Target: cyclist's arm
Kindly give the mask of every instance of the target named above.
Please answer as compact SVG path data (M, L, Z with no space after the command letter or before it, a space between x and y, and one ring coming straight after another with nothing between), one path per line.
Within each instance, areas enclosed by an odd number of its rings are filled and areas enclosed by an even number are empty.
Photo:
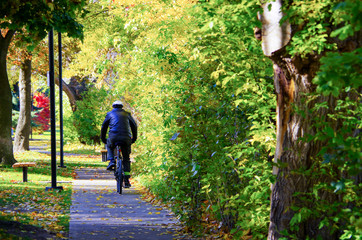
M132 133L132 142L135 142L137 139L137 125L135 121L131 115L129 115L129 121Z
M102 142L106 144L107 142L106 138L106 134L108 129L110 119L108 115L109 114L107 114L105 119L102 125L101 130L101 138Z

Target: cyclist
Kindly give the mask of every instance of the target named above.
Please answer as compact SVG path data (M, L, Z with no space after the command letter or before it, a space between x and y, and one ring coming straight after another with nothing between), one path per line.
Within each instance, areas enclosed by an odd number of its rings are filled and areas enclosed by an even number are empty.
M123 158L123 163L125 179L125 187L128 188L132 186L129 181L130 175L130 162L131 144L137 140L137 125L131 114L123 110L123 103L117 99L112 105L113 108L112 111L108 112L102 125L101 132L101 139L104 144L106 144L109 163L106 170L112 170L115 166L114 154L115 144L118 143L121 147L122 154ZM108 127L109 127L108 139L106 139L106 135Z

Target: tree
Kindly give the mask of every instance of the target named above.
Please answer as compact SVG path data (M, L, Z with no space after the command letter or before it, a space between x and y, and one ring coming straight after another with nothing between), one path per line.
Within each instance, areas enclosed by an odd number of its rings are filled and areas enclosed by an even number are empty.
M107 109L106 102L121 95L137 110L141 134L136 151L135 172L141 173L143 182L162 199L172 202L173 210L194 229L204 231L211 225L204 221L218 222L218 230L230 232L235 239L248 238L265 239L268 231L270 183L277 179L273 187L270 234L271 239L283 237L294 239L320 238L334 239L341 235L358 237L359 200L360 190L357 185L361 163L361 142L355 129L362 128L360 121L362 109L358 105L356 90L360 84L360 51L353 34L361 28L344 22L357 22L360 13L353 0L338 5L336 1L271 1L272 5L265 4L263 14L259 0L163 1L99 0L94 5L96 19L90 17L89 35L72 65L74 71L80 72L81 76L94 76L98 82L87 97L91 100L82 102L76 115L81 131L99 133L98 116ZM263 25L263 48L253 37L253 26ZM271 175L273 165L270 154L277 146L274 166L275 178ZM277 107L277 145L275 137L275 113ZM262 24L255 18L259 11ZM341 35L347 34L349 39L342 40ZM102 84L105 88L98 91L97 87ZM276 14L269 18L268 13ZM280 19L284 23L279 27Z
M11 136L12 98L10 87L7 75L6 62L7 51L13 35L15 31L13 30L1 30L0 37L0 82L2 87L0 89L0 105L1 103L0 112L0 126L1 124L0 133L0 162L4 164L10 164L14 163L12 140Z
M25 151L29 150L29 139L31 128L32 95L31 90L31 80L32 70L31 66L32 56L26 49L26 43L23 38L29 37L27 33L21 35L15 34L14 38L9 48L8 61L10 60L10 64L18 66L19 70L18 87L19 85L19 113L18 120L16 126L14 142L14 151Z
M47 53L48 49L47 42L43 39L36 47L32 53L32 71L34 76L39 76L38 80L42 80L47 77L48 66L49 62ZM76 76L72 76L68 84L63 80L62 82L63 90L67 95L71 105L72 110L75 111L76 109L76 101L81 99L81 94L88 90L86 85L87 81L87 78L81 78ZM76 40L72 38L62 36L62 48L63 62L63 66L69 66L72 62L74 58L80 50L78 45L82 44L80 40ZM55 56L60 52L59 51L57 44L55 47ZM59 78L55 76L55 84L59 86ZM54 65L58 66L58 59L56 56ZM55 68L56 75L58 72L58 68Z
M81 77L74 76L70 78L70 82L68 84L62 80L63 90L67 95L73 112L77 111L77 101L81 101L83 99L83 95L92 87L93 83L91 83L87 77L79 78ZM59 82L59 78L55 78L55 82L58 86L60 84Z
M243 237L243 230L251 228L253 237L262 239L267 233L266 222L268 218L269 175L268 154L273 148L273 114L270 110L274 107L270 61L264 57L257 41L249 36L257 19L253 18L260 7L258 3L254 3L251 10L247 8L249 1L211 1L200 3L193 1L172 1L168 2L155 0L144 3L136 1L127 1L129 7L122 1L116 1L119 5L111 5L113 15L107 22L115 24L109 35L102 31L102 41L94 41L97 37L91 38L101 55L90 59L98 61L96 70L104 74L99 80L106 79L108 74L113 73L114 84L110 94L125 94L127 99L139 109L140 129L143 133L137 145L141 148L138 152L134 169L140 170L144 180L160 197L171 201L181 220L185 220L191 229L204 231L203 225L198 222L205 216L218 220L222 230L237 232L235 239ZM94 70L94 64L87 62L90 70Z
M49 50L46 41L39 39L36 41L34 37L33 38L34 42L39 42L32 52L31 55L26 49L26 43L24 40L24 34L30 35L27 33L20 35L16 35L10 46L8 57L8 61L10 60L11 65L19 66L20 72L19 78L20 94L19 96L20 100L20 106L21 110L17 122L20 124L16 124L17 128L15 132L14 147L14 151L24 151L29 150L29 140L31 121L31 111L32 107L29 101L32 101L31 97L32 93L31 88L31 76L33 75L43 76L40 81L47 77L47 71L49 66L48 55L44 54ZM78 77L71 77L69 85L62 81L64 91L68 96L73 112L76 108L76 101L82 98L81 94L82 94L86 91L85 78L81 83ZM72 56L77 49L75 42L69 38L66 38L62 53L68 61L71 61ZM55 78L55 83L59 86L59 78ZM58 64L57 59L54 64ZM68 64L66 60L64 64Z
M18 123L15 132L14 147L14 151L29 151L29 137L31 129L31 115L32 105L31 82L31 58L27 58L22 61L20 69L19 80L20 109Z
M358 124L352 123L347 127L338 114L342 113L339 105L347 100L358 104L361 82L354 76L360 65L357 58L360 46L360 23L356 18L350 17L351 13L360 15L359 4L354 1L319 1L311 3L307 2L276 0L264 4L264 12L260 16L263 25L262 36L264 54L270 57L274 65L274 83L277 96L277 141L275 155L275 166L273 172L278 177L272 187L270 223L268 239L278 239L283 236L292 236L298 239L338 239L343 232L335 229L333 225L346 225L346 221L341 217L342 209L348 207L341 200L346 193L342 193L344 179L360 174L360 170L351 164L359 159L357 137L351 126L358 128ZM350 149L341 159L335 154L337 147L347 149L344 139L350 139L350 144L358 151ZM335 73L332 77L328 72L333 68L324 67L332 64L328 58L331 54L345 60L333 65ZM349 108L353 113L343 112L345 117L358 118L358 111L355 112L356 104L350 104ZM349 57L357 61L353 62L343 57L343 53L349 53ZM337 137L339 146L330 147ZM331 206L335 206L325 211L322 205ZM348 73L350 79L343 77ZM330 188L331 183L336 189ZM345 69L339 72L335 69ZM324 80L326 74L330 77ZM322 152L329 158L323 157ZM323 67L329 70L322 71ZM333 50L338 55L332 54ZM336 204L341 207L336 209Z
M12 152L11 127L11 92L6 69L6 58L9 46L13 36L16 31L22 32L23 27L28 32L37 37L34 39L41 39L45 37L48 31L52 28L60 32L66 32L71 36L78 37L82 37L82 26L76 22L77 12L82 11L85 1L41 1L33 0L29 1L19 0L14 1L1 1L0 6L1 13L0 18L1 23L0 26L1 31L0 42L0 83L2 87L0 91L1 96L0 119L0 138L1 142L0 149L0 163L9 165L15 162L15 160ZM33 42L33 38L24 38L33 46L37 44Z

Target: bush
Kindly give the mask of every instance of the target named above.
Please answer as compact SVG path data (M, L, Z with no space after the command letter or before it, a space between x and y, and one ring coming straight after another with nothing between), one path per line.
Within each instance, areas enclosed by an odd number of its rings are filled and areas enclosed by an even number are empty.
M48 97L43 93L38 93L33 97L35 101L34 103L35 107L40 108L41 108L36 114L35 112L35 116L33 119L35 126L36 126L35 131L41 133L49 129L50 125L49 123L50 119L50 101Z
M100 144L100 134L101 126L103 122L107 112L111 110L111 104L117 97L112 95L108 91L103 88L99 89L95 88L90 88L83 96L82 100L77 101L77 109L74 113L72 117L73 127L71 128L76 130L78 140L82 143L89 144ZM72 133L73 137L70 137L74 139L74 133Z

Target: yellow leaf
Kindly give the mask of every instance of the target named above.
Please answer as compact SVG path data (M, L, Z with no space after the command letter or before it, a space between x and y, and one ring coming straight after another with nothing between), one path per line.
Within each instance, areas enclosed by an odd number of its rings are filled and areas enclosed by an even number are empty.
M58 233L55 235L59 238L62 238L63 237L62 233Z

